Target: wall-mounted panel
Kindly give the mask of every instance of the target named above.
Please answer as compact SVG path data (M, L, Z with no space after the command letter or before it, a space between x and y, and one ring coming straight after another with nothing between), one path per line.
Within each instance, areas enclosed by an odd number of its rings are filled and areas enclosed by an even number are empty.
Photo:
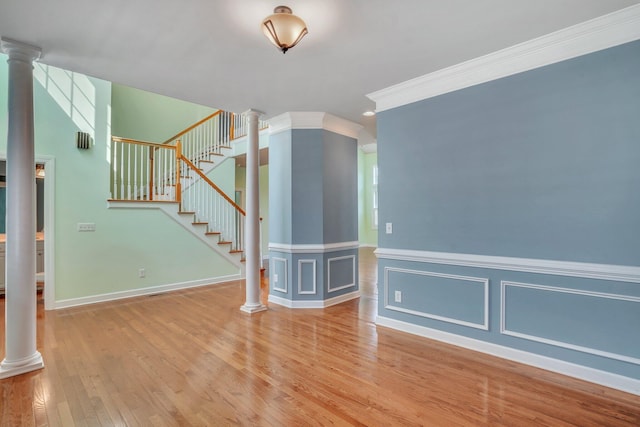
M384 286L383 290L384 308L423 317L484 330L489 330L489 279L483 278L446 274L434 272L387 267L384 270Z
M327 261L327 275L328 291L329 293L356 286L356 255L349 255L339 257L329 258Z
M640 297L588 291L551 286L501 281L501 333L533 341L636 364L640 364L640 336L637 329L640 324Z
M313 259L298 259L298 294L303 295L317 295L317 279L316 268L317 262Z

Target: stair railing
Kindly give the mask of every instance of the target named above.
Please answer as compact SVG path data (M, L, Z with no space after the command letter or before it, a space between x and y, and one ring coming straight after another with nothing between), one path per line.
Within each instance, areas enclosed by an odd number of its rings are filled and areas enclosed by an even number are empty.
M141 201L179 201L176 197L180 192L180 173L178 160L181 156L181 143L172 146L118 137L112 137L110 149L110 196L112 200Z
M207 234L219 234L219 244L223 245L228 244L231 252L240 252L244 251L245 211L239 206L186 157L182 155L181 160L183 171L189 171L189 176L193 177L194 181L182 194L181 210L189 212L195 212L195 223L206 224L207 228Z
M111 201L163 201L180 203L180 211L194 212L196 223L207 224L207 234L219 235L219 245L229 245L230 252L242 252L244 248L245 212L198 167L182 153L182 141L176 140L175 145L159 144L112 136L110 159L111 169ZM187 181L193 181L188 185L182 185Z
M164 145L175 145L178 141L182 141L183 151L183 155L196 165L201 161L211 161L211 155L222 155L223 148L231 148L230 143L233 130L233 114L219 109L218 111L208 116L197 122L165 141Z

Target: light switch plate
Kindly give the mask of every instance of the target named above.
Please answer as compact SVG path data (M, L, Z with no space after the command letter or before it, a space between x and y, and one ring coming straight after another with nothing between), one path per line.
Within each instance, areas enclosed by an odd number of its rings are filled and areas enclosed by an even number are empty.
M80 232L92 232L96 230L96 224L94 223L78 223L77 226L77 230Z
M392 234L392 223L388 222L387 224L386 222L386 228L385 226L386 232L386 234Z

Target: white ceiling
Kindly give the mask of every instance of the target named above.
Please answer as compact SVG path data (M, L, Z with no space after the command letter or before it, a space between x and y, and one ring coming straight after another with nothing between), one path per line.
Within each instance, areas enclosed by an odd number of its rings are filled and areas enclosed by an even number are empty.
M264 38L258 26L281 0L0 0L0 35L42 47L44 63L142 89L209 106L239 112L252 108L263 110L268 118L287 111L322 111L367 124L361 113L374 107L366 94L617 10L640 2L636 0L419 0L390 1L372 0L287 0L283 2L307 22L309 33L296 48L283 55Z

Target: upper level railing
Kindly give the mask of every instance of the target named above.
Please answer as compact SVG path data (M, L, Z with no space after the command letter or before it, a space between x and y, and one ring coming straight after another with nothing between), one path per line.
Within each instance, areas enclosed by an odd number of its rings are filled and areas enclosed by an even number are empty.
M111 183L110 194L112 200L142 201L165 200L175 201L176 188L181 186L178 159L181 155L181 144L167 145L116 137L112 137L110 154L111 176ZM170 195L168 189L173 189Z
M230 149L232 140L246 136L248 130L246 114L237 114L219 110L197 122L165 141L164 144L173 145L179 140L182 142L184 156L197 166L199 161L209 161L209 155L223 155L223 149ZM262 121L259 123L260 129L264 129L268 127L268 122Z

